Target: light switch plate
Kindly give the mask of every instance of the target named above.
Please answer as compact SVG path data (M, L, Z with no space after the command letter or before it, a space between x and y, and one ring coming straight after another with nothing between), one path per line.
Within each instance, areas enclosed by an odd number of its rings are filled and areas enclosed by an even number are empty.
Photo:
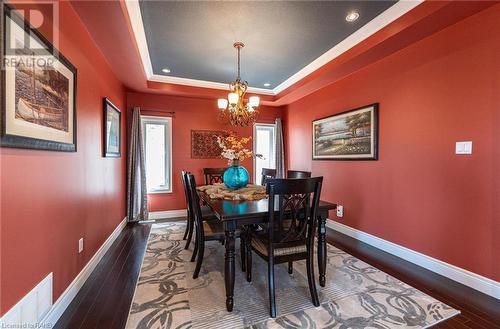
M464 141L462 142L456 142L456 146L455 153L458 154L472 154L472 141Z
M78 252L81 253L83 251L84 245L83 246L84 241L82 237L80 240L79 238L78 245Z

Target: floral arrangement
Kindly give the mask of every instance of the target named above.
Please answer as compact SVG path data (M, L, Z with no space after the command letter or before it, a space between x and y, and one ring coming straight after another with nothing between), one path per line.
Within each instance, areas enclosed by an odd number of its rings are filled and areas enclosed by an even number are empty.
M243 137L239 139L234 132L229 132L227 136L218 136L217 141L219 145L222 150L221 157L228 159L228 164L230 165L237 161L242 161L253 156L253 151L250 150L244 147L252 138L250 137Z

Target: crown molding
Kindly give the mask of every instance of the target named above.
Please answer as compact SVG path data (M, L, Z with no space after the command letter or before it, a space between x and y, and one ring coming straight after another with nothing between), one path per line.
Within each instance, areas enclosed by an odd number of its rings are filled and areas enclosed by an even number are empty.
M177 77L152 74L148 79L149 81L160 82L175 84L197 87L201 87L208 88L225 90L227 91L229 87L229 83L224 83L208 81L192 79ZM255 93L265 95L275 95L273 91L274 90L261 88L252 87L248 87L247 92L251 93Z
M283 91L355 46L408 12L424 2L424 0L400 0L388 9L363 26L348 37L330 49L284 81L273 89L249 87L248 92L266 95L276 95ZM169 76L158 75L153 73L142 17L138 0L126 0L125 2L132 28L147 80L150 81L216 89L227 90L228 84L217 82Z

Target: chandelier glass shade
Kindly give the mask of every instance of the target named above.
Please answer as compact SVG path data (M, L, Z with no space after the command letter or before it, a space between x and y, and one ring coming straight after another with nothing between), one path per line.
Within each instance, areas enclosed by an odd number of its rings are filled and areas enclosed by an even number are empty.
M240 49L244 47L244 44L240 42L236 42L233 46L237 49L238 55L238 68L237 77L235 81L229 84L229 93L226 100L226 98L218 99L217 103L219 110L219 119L221 122L228 123L234 126L247 126L253 124L257 119L259 113L258 109L260 102L260 98L257 96L253 96L249 97L247 102L245 102L245 96L248 88L248 84L246 81L242 81L240 75Z

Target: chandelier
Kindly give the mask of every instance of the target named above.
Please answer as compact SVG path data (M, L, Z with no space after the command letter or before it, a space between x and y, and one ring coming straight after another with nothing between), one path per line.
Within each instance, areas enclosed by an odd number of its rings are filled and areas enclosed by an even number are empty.
M237 77L235 81L229 84L229 88L230 92L227 98L218 99L219 117L219 121L226 123L229 123L234 126L246 126L255 123L259 113L258 108L261 99L257 96L250 96L246 105L244 98L249 84L245 81L242 81L240 75L240 49L244 47L243 42L236 42L233 46L237 49L238 59L238 66Z

